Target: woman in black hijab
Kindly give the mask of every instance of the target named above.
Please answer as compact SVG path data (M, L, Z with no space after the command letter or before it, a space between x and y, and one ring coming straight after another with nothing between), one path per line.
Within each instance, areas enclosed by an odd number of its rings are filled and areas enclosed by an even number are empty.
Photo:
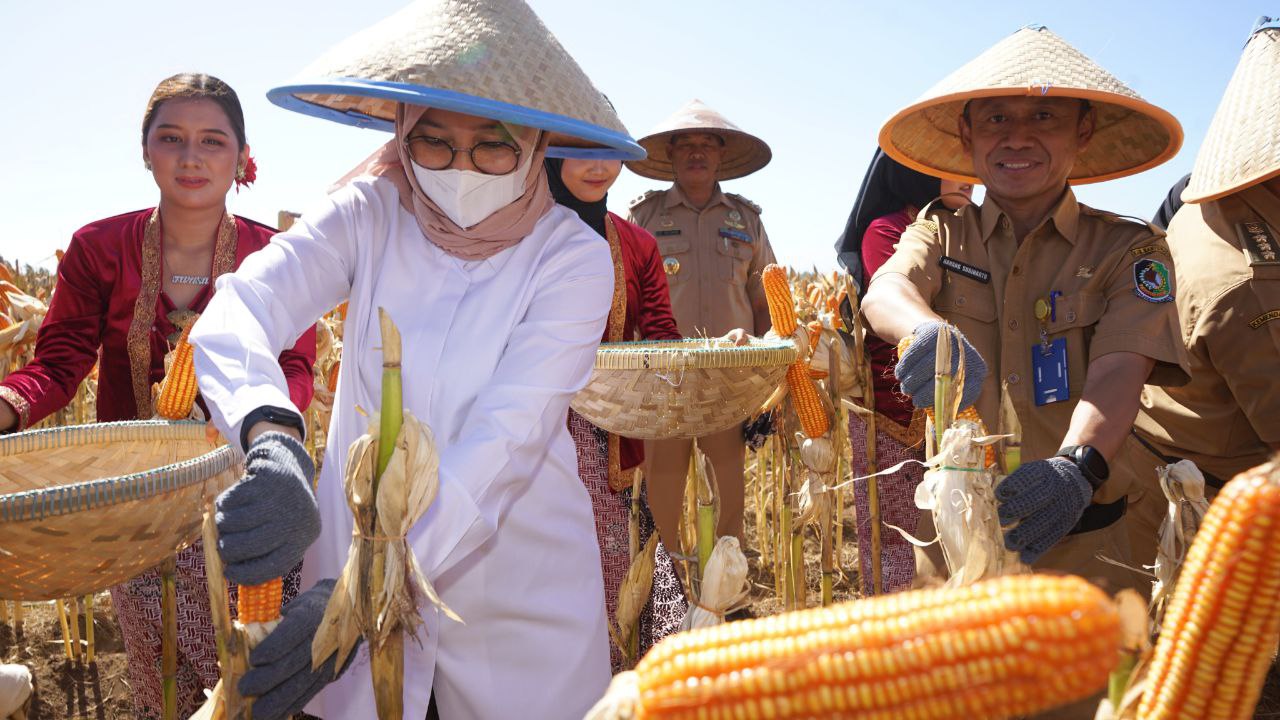
M860 297L877 269L891 256L902 233L922 209L935 200L934 209L958 209L969 202L973 185L935 178L906 167L877 149L864 179L859 195L836 247L838 259L852 277ZM922 460L923 416L917 413L908 398L900 393L893 372L898 358L895 347L868 333L865 344L873 380L877 459L880 467L887 467L908 459ZM913 464L892 476L881 478L878 485L881 520L894 526L914 528L918 512L914 500L914 491L922 476L923 468ZM882 590L891 591L908 587L914 574L914 554L910 545L896 533L881 533ZM854 484L864 593L874 592L872 585L869 500L863 483ZM849 423L854 473L867 474L867 424L857 413L851 413Z
M552 195L558 203L576 212L586 224L608 241L615 261L615 295L603 341L608 342L677 339L681 338L671 311L666 278L656 241L647 231L607 211L607 192L621 170L621 161L547 158L545 164ZM592 499L601 558L609 623L615 625L620 586L631 563L629 539L629 516L634 470L643 459L643 442L611 435L570 409L568 423L577 451L579 474ZM688 608L669 553L657 544L652 592L640 616L637 657L666 635L678 630ZM645 496L641 495L640 546L656 531ZM616 673L634 663L635 658L625 658L616 644L611 644L612 671Z

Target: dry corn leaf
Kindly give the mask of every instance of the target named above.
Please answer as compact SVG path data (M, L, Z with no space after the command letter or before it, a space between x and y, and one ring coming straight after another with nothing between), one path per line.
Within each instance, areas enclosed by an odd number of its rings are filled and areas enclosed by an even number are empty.
M1209 507L1204 493L1205 481L1197 466L1190 460L1183 460L1157 469L1160 486L1168 502L1166 514L1160 525L1157 555L1153 569L1156 578L1153 583L1150 610L1154 626L1158 627L1175 585L1177 577L1193 539Z

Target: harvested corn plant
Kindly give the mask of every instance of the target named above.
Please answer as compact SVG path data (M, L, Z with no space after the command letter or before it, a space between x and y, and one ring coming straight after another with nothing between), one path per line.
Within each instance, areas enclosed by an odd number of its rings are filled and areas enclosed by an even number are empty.
M630 668L638 658L640 616L651 594L655 563L655 553L659 535L654 532L638 553L633 556L630 566L621 583L615 615L616 624L609 627L610 637L621 651L625 665Z
M722 623L725 614L735 609L747 598L749 591L748 565L737 538L732 536L723 536L716 542L705 568L698 598L691 606L682 624L683 629L706 627Z
M606 695L586 716L588 720L627 718L777 718L856 717L862 720L912 718L1003 718L1039 712L1089 695L1104 686L1117 657L1122 632L1116 606L1102 591L1077 576L1024 575L999 578L965 587L911 591L676 634L663 640L641 660L634 672L619 674Z
M205 511L202 532L210 606L221 678L202 707L192 716L192 720L252 720L252 700L239 695L239 680L249 668L249 652L279 624L283 582L279 577L257 586L239 586L238 597L238 619L232 622L222 561L218 550L218 536L213 510Z
M1280 531L1280 463L1274 460L1231 479L1214 499L1193 542L1164 618L1138 714L1139 720L1193 719L1244 719L1252 716L1280 638Z
M421 622L420 609L426 602L434 605L453 620L461 621L442 601L423 572L405 538L409 530L425 512L438 493L438 455L434 439L428 426L403 409L400 372L401 346L399 333L387 313L379 308L383 353L382 406L377 421L350 448L345 469L345 491L355 522L355 532L346 564L338 580L311 648L314 668L337 652L336 665L343 665L359 635L369 641L376 702L379 718L398 718L403 716L403 634L415 634Z
M1002 529L998 519L994 492L995 478L990 468L985 466L986 448L979 441L979 427L969 420L958 420L944 432L941 447L916 490L916 507L931 513L949 576L946 584L954 586L970 584L979 580L1026 570L1015 554L1005 549Z
M1157 555L1153 568L1154 578L1150 607L1155 627L1159 625L1192 541L1198 530L1209 507L1204 495L1205 479L1192 461L1183 460L1157 469L1160 486L1169 506L1159 528Z

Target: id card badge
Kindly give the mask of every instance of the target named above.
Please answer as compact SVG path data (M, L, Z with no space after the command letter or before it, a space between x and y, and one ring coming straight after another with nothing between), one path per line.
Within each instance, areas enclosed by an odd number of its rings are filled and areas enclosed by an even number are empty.
M1048 347L1038 344L1031 348L1035 405L1040 406L1067 400L1069 396L1066 338L1059 338L1049 343Z

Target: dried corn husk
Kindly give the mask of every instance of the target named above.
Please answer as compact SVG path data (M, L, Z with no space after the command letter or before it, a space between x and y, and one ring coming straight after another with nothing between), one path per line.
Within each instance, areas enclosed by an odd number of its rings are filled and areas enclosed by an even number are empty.
M657 533L653 533L641 550L633 559L620 587L615 617L616 625L609 628L611 637L621 651L626 663L631 666L639 658L634 656L638 647L639 618L651 595L655 563L655 555L658 538Z
M1150 607L1154 626L1159 627L1165 606L1172 594L1177 577L1192 541L1210 505L1204 494L1205 479L1195 464L1189 460L1182 460L1157 469L1160 486L1168 502L1168 509L1159 529L1159 542L1153 570L1156 578L1153 584Z
M794 520L794 526L800 528L823 513L830 501L829 487L825 481L823 475L808 469L805 473L805 478L799 489L795 494L796 513Z
M861 397L863 393L861 386L859 373L855 372L855 360L852 352L842 336L836 330L836 323L840 321L831 313L825 313L819 317L822 327L819 342L810 359L810 370L830 376L834 359L837 371L839 396L850 398Z
M826 475L834 471L837 457L832 441L826 437L812 438L804 438L802 434L797 434L796 438L800 446L801 459L808 468L814 472Z
M404 631L414 634L421 623L419 609L425 602L434 605L452 620L462 620L442 601L424 574L405 536L434 500L438 490L438 454L433 435L427 425L407 411L389 463L380 480L376 501L376 529L373 525L375 499L371 497L379 436L377 424L352 444L347 458L345 484L347 499L357 523L347 561L339 578L312 646L313 667L317 667L337 651L337 666L342 666L359 636L363 635L374 649L380 647L392 633ZM368 604L360 601L374 591L367 573L376 543L386 543L385 575L381 593Z
M748 577L748 564L736 537L726 536L719 538L711 554L703 575L699 597L684 619L682 629L711 626L723 622L723 617L745 599L749 593Z
M33 688L31 672L26 665L16 664L0 664L0 718L25 718Z
M917 487L915 499L917 507L931 512L949 575L947 586L968 585L982 579L1026 570L1015 554L1005 549L994 496L995 477L990 469L985 467L985 445L997 441L999 437L979 437L977 424L961 419L944 432L940 451L931 462L932 467Z

